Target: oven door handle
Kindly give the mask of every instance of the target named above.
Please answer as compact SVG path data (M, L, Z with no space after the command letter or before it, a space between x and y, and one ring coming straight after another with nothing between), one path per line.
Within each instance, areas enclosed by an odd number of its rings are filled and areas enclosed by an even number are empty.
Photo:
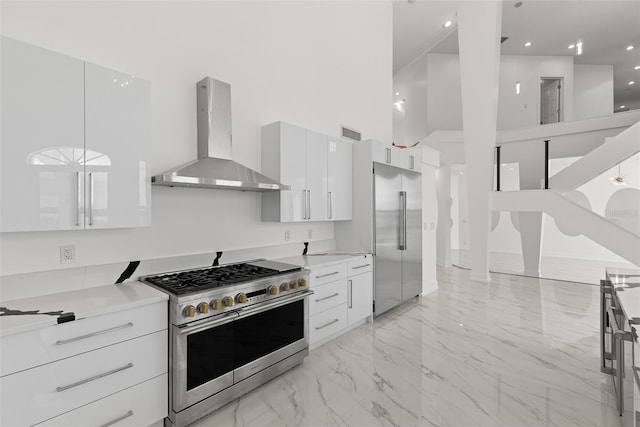
M177 331L179 335L186 335L201 331L209 328L217 326L234 321L238 317L238 313L235 311L229 311L220 317L216 317L211 319L207 319L201 322L195 322L194 324L190 324L178 326L176 326Z
M252 307L244 309L240 309L238 312L239 318L250 316L256 314L293 302L306 298L315 293L311 290L307 290L304 292L282 298L279 298L271 302L264 303L256 305Z

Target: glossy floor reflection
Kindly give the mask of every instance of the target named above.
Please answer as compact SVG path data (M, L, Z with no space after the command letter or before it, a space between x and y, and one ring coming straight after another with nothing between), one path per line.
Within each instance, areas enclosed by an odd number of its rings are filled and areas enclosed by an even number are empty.
M440 289L419 301L409 303L375 319L374 323L364 325L313 351L302 365L226 406L193 425L200 426L242 425L359 426L620 426L610 378L599 372L598 287L503 275L493 275L493 283L486 285L468 281L468 271L453 269L439 271Z

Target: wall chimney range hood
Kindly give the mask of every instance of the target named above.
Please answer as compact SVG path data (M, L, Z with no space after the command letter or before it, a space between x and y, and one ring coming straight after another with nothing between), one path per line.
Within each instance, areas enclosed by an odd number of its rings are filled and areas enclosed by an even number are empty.
M231 106L230 85L226 83L207 77L197 83L197 123L198 159L158 175L152 177L152 184L157 185L190 187L264 192L271 191L289 190L290 186L284 185L232 160L232 147Z

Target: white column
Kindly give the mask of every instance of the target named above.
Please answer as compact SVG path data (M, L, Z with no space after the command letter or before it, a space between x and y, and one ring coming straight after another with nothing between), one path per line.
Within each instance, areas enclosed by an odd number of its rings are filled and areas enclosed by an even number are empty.
M436 186L438 210L438 218L436 234L436 254L437 264L447 268L451 267L451 223L452 219L451 210L451 169L450 165L443 165L436 170Z
M496 136L497 110L499 81L502 1L483 1L481 2L465 2L459 7L457 16L459 41L463 126L468 194L470 240L471 255L470 260L472 281L489 282L489 254L490 209L492 192L494 151Z
M542 234L543 212L519 212L519 224L524 267L524 274L530 276L540 276L541 247L542 245Z

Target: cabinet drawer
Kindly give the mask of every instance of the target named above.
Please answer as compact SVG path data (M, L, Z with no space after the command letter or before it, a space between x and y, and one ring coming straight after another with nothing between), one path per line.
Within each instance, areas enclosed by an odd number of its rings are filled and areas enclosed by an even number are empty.
M351 261L348 262L348 276L351 276L367 272L372 270L373 258L368 256L367 258L363 258Z
M310 316L312 316L328 309L347 302L347 279L342 279L337 281L314 287L314 294L310 298Z
M312 287L326 283L332 282L337 280L342 279L347 277L347 263L340 263L327 266L319 267L315 267L310 270L310 286Z
M0 417L0 425L31 425L48 419L163 374L167 372L168 335L166 330L158 332L72 357L0 378L0 406L2 410Z
M130 426L147 426L167 416L168 412L167 406L168 380L167 373L157 377L64 414L37 425L52 427L52 426L69 427L115 425L119 427Z
M23 333L6 336L1 339L0 354L0 377L23 370L55 361L106 346L158 331L167 329L167 301L161 302L118 312L78 320Z
M347 325L347 304L343 304L310 317L309 325L310 346L326 338L343 331Z

